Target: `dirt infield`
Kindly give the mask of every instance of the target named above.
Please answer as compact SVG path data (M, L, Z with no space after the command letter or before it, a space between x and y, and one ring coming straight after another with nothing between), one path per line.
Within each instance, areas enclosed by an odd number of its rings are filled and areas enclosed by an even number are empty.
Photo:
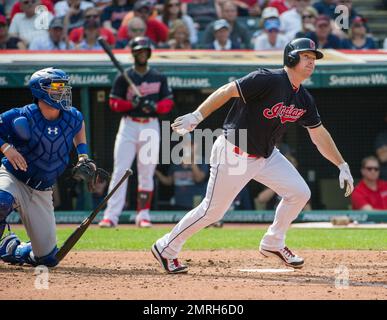
M306 265L303 269L286 273L243 273L239 269L254 269L283 268L282 264L275 259L265 259L254 250L217 250L215 251L184 251L181 256L183 262L188 260L190 271L188 275L167 275L162 272L150 252L72 252L60 266L49 272L49 289L35 289L36 278L33 268L7 265L0 262L0 299L172 299L350 299L387 299L387 251L338 251L312 250L298 251L306 260ZM338 266L348 267L349 287L338 289L335 285Z

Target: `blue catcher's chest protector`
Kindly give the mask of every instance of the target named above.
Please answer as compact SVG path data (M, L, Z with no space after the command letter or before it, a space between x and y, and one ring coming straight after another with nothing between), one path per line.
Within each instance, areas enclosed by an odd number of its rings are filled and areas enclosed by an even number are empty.
M67 111L62 111L60 117L54 121L50 121L44 118L39 108L36 104L31 104L17 110L21 116L27 117L30 131L30 138L26 141L22 139L11 130L6 140L11 144L22 154L26 161L28 166L27 171L15 170L10 162L4 157L2 162L10 173L31 187L38 190L45 190L53 185L58 177L62 174L68 164L70 152L73 146L73 142L74 136L78 133L82 126L83 117L81 113L72 107Z

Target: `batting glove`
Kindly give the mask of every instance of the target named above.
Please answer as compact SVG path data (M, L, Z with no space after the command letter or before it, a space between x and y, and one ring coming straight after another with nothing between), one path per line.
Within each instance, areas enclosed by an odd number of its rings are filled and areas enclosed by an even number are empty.
M171 125L172 129L180 135L183 135L194 130L198 124L202 121L203 121L203 117L201 113L197 110L192 113L187 114L179 117L175 119L174 123Z
M141 110L145 113L147 114L156 111L156 105L155 101L154 101L150 99L144 99L141 105Z
M347 197L353 192L354 188L354 181L350 171L349 165L345 162L341 164L338 167L340 171L339 178L340 184L340 188L343 190L346 183L346 188L345 197Z

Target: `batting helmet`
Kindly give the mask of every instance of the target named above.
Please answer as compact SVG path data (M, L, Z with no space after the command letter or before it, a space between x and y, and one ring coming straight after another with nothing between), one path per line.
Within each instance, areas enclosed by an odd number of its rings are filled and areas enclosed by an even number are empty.
M296 66L299 62L300 61L300 57L299 53L302 52L311 51L309 52L314 52L316 56L316 59L320 59L323 58L323 53L317 50L314 41L310 39L306 38L299 38L293 40L287 44L284 50L284 65L288 67L292 67Z
M69 110L72 105L72 100L71 87L72 86L68 85L70 78L63 70L54 68L45 68L34 73L31 77L29 83L29 87L31 91L36 104L37 100L41 100L45 102L55 109Z
M140 36L135 38L131 41L130 45L132 52L135 51L143 49L145 49L149 50L149 53L151 53L151 42L149 38Z

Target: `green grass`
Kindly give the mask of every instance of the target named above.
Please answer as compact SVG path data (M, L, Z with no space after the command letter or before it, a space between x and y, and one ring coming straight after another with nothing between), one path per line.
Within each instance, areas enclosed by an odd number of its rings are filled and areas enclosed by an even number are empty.
M287 245L294 249L360 249L387 250L387 229L292 229L288 231L287 241ZM127 227L116 229L102 229L94 228L88 229L75 247L76 250L149 250L153 242L166 233L169 232L170 228L162 228L144 229L128 228ZM251 228L236 227L232 228L214 229L216 228L204 229L187 241L185 249L199 250L212 249L256 249L260 240L266 230L259 228L255 229ZM71 233L76 227L63 227L59 226L57 232L59 246ZM27 240L27 235L23 228L16 228L16 232L23 241Z

